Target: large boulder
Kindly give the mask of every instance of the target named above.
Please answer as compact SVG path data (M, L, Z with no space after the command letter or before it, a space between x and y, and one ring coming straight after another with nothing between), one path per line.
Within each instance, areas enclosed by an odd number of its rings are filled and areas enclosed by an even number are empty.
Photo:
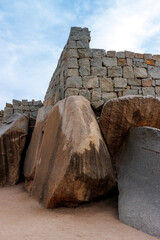
M126 137L128 132L131 127L140 127L147 126L154 127L160 129L160 100L152 97L134 96L126 96L128 97L123 97L116 99L109 100L103 107L99 123L111 155L114 156L114 155L122 144Z
M115 155L115 158L117 158L116 165L118 177L119 200L118 204L119 210L119 215L120 221L145 232L156 237L160 238L160 130L153 128L145 127L140 128L131 128L127 136L126 140L120 149Z
M0 186L9 185L13 185L17 183L20 175L20 170L22 158L22 156L25 146L26 139L28 131L28 119L29 118L24 115L17 113L16 113L11 117L4 123L0 129Z
M57 103L49 112L48 116L44 117L45 121L39 121L36 125L26 157L24 168L24 174L28 183L32 178L32 183L29 187L32 195L42 203L46 207L51 208L64 205L65 206L71 206L103 197L109 194L115 187L115 178L109 154L98 125L94 114L90 106L89 101L82 97L78 96L72 96ZM40 111L38 112L38 120L39 118Z

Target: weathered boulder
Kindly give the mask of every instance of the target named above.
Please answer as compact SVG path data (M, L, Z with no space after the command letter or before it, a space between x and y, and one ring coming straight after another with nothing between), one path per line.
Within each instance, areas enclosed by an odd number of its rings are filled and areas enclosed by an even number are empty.
M17 183L19 178L20 173L20 169L23 151L25 146L26 139L28 131L28 119L29 118L24 115L17 113L16 113L11 117L4 123L0 129L0 186L9 185L13 185Z
M39 129L37 129L38 123L36 124L31 143L31 147L29 147L25 161L24 174L27 180L33 179L31 193L37 199L46 207L68 206L77 205L80 203L91 201L98 198L103 197L108 194L115 188L115 179L109 154L98 125L94 114L90 106L89 101L82 97L78 96L71 96L59 102L53 107L45 120L40 122Z
M140 127L147 126L154 127L160 129L160 100L154 98L150 96L146 97L140 96L127 96L125 97L121 97L117 99L114 99L107 101L103 107L102 112L100 118L100 126L102 131L108 147L111 154L113 156L122 144L126 137L130 127Z
M119 205L119 217L121 221L129 225L145 232L156 237L160 238L160 172L160 130L155 128L143 127L141 128L131 128L125 142L115 156L117 159L116 161L118 178L119 198L118 207Z

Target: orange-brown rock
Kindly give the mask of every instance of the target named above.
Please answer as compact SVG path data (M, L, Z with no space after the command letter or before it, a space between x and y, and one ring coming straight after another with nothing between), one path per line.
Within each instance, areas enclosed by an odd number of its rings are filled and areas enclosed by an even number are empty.
M33 179L31 187L32 195L46 207L51 208L64 205L67 206L77 205L80 203L91 201L108 195L115 186L115 177L113 171L109 154L98 125L94 114L90 106L89 101L82 97L78 96L71 96L59 102L53 107L44 121L41 121L41 128L39 125L39 135L38 135L37 123L32 137L31 144L35 148L28 149L27 156L25 160L25 164L24 173L27 180ZM36 137L35 131L37 132L37 136ZM29 151L33 151L30 154Z
M147 59L146 58L145 63L149 65L155 66L155 60L153 59Z
M25 144L28 131L28 117L25 117L27 116L20 114L16 113L11 117L4 123L0 129L0 186L9 185L13 185L17 183L19 178L20 173L20 169L23 151L24 151Z
M160 100L156 99L152 97L134 96L125 96L127 97L122 97L118 99L113 99L107 102L103 107L102 112L100 118L100 126L110 152L113 157L114 155L122 144L127 135L128 132L131 127L140 127L147 126L154 127L160 129Z

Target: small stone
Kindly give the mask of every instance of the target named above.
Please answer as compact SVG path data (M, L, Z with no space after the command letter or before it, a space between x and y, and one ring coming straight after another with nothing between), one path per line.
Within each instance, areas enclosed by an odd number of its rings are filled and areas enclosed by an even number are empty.
M30 109L30 107L28 106L24 106L26 105L22 106L22 110L25 111L29 111Z
M21 101L13 99L12 101L13 105L21 105L22 104Z
M12 104L8 103L6 103L6 107L12 108L14 106Z
M83 79L83 86L86 88L95 88L99 87L98 78L99 77L91 76L85 76L81 79Z
M37 100L39 101L34 101L33 104L35 106L42 106L43 105L41 100Z
M152 79L142 79L142 86L145 87L151 87L152 85Z
M107 71L106 67L91 67L91 75L94 76L103 76L107 74Z
M21 105L28 106L28 100L24 100L23 98L22 103L23 104Z
M79 64L80 68L79 71L81 76L86 76L90 75L90 62L87 58L83 58L79 60Z
M138 78L147 78L148 76L147 72L145 68L139 68L135 67L134 69L135 77Z
M98 101L95 101L91 103L91 105L94 109L98 111L101 110L104 104L104 101L102 100Z
M117 66L117 58L114 57L114 58L109 57L111 58L107 57L103 57L103 62L104 66L109 67Z
M67 69L66 73L66 77L79 76L79 70L77 69Z
M153 55L153 59L160 62L160 55Z
M127 64L128 66L132 66L133 65L133 61L132 58L127 58L126 61L127 59Z
M144 55L144 59L152 59L152 54L142 54Z
M108 67L108 76L111 77L121 77L122 75L122 68L118 66L116 67Z
M160 80L156 80L155 83L156 81L156 85L160 86Z
M127 79L123 78L114 78L114 82L113 80L115 88L125 88L127 85Z
M92 49L91 52L92 50L93 58L98 58L106 56L106 51L102 49Z
M88 100L90 101L91 95L89 90L87 89L81 89L83 90L79 90L79 95L80 95L84 97Z
M143 87L142 90L144 96L150 95L155 97L155 94L154 87Z
M68 68L79 68L77 58L68 58L66 62Z
M86 39L82 39L84 40L77 41L77 48L83 48L81 49L85 48L89 48L89 41Z
M114 98L117 98L117 94L113 92L108 93L104 92L102 94L102 99L105 101L107 101Z
M143 59L144 58L143 54L137 53L136 54L135 52L134 57L137 58Z
M91 61L91 66L94 67L102 67L102 59L100 58L92 58Z
M148 66L148 72L151 77L155 79L159 79L160 77L160 68L158 67L152 66Z
M131 89L127 89L123 91L123 96L132 95L138 95L138 90Z
M155 89L156 94L159 98L160 96L160 86L156 86Z
M116 55L117 58L122 58L120 59L125 58L125 52L117 52Z
M70 58L79 58L79 57L77 49L68 49L67 53L67 57Z
M131 66L124 66L123 69L123 77L125 78L129 78L133 79L134 78L134 74L133 67Z
M76 43L76 41L69 40L68 45L69 48L77 48Z
M101 90L103 92L112 92L113 90L113 82L111 78L107 78L107 76L102 76L104 77L99 77Z
M68 77L66 80L66 88L67 88L82 87L82 78L79 76L75 76L71 77Z

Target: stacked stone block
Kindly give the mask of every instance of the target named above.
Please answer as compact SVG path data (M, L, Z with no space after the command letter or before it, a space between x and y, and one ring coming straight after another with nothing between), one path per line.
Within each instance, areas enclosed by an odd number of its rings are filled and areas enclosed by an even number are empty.
M19 113L26 114L28 117L31 116L36 118L37 114L39 108L43 106L41 100L37 101L33 100L32 101L24 100L21 101L13 99L12 104L8 103L7 102L4 110L5 111L0 111L0 113L3 112L2 117L0 117L0 123L1 121L3 122L15 113Z
M103 104L106 101L110 99L128 95L151 95L155 97L160 97L160 55L144 54L136 53L128 51L121 52L111 51L106 51L102 49L89 49L90 33L87 28L80 28L72 27L68 41L62 53L56 69L51 80L48 90L46 94L44 104L47 105L54 104L65 97L73 95L81 95L88 99L93 105Z

